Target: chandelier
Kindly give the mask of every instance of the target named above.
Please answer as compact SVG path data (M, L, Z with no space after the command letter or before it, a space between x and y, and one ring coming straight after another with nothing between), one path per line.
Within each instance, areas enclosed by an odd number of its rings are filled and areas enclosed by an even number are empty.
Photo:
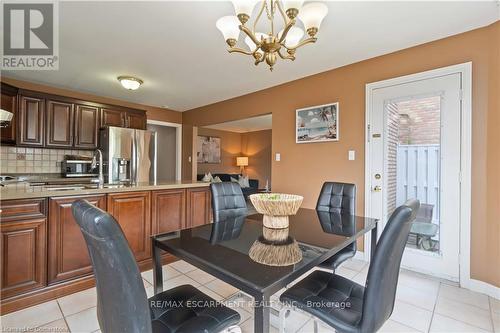
M247 25L256 4L262 1L250 0L232 0L236 16L223 16L216 22L216 26L222 33L231 53L238 53L253 56L256 65L266 61L272 71L278 57L284 60L295 60L295 53L298 48L309 43L316 43L319 26L329 10L324 3L309 3L303 6L303 0L280 1L276 0L263 0L251 29ZM269 23L269 31L265 33L256 31L257 24L264 13ZM246 34L245 42L249 49L240 48L236 46L241 30ZM296 26L297 18L302 22L309 37L302 39L304 31ZM275 17L283 19L283 29L276 33L276 26Z

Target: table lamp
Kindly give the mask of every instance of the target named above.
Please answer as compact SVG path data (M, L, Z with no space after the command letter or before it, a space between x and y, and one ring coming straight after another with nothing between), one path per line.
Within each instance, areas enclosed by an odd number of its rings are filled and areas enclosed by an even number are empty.
M236 163L240 168L240 173L243 174L244 168L246 166L248 166L248 157L237 157L236 159Z

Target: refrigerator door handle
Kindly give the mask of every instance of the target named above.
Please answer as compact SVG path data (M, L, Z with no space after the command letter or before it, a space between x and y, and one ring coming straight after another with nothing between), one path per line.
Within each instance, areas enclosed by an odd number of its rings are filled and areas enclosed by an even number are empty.
M132 186L133 185L135 185L137 181L137 151L136 134L134 130L134 133L132 137L132 150L131 177L130 177Z

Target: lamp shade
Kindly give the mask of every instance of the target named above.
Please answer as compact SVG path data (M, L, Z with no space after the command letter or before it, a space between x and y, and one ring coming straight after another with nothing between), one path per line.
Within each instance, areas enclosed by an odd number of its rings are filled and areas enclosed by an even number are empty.
M236 15L243 14L250 16L251 16L252 13L256 3L259 1L257 0L233 0L231 1L234 7L235 13Z
M313 28L319 29L322 21L328 12L328 7L323 3L309 3L304 5L300 11L298 17L303 23L306 30Z
M240 30L239 28L240 22L236 16L224 16L217 20L216 25L216 27L220 30L224 37L225 42L226 41L230 39L238 40L239 34L240 34Z
M291 27L286 36L285 41L285 46L289 48L295 47L300 41L304 34L303 30L297 27ZM283 32L283 30L281 30L278 35L281 39L281 36Z
M284 0L283 3L283 9L286 11L290 9L295 9L300 10L304 1L305 0Z
M248 157L237 157L237 161L236 162L237 166L248 166Z

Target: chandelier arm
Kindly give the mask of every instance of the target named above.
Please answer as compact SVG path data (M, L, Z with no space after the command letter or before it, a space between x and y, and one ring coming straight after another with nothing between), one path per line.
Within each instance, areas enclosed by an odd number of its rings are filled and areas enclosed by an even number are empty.
M240 30L242 31L250 37L255 44L256 44L257 48L259 48L261 44L261 41L257 39L254 33L249 29L245 26L244 25L240 25Z
M286 25L280 38L278 42L281 44L283 43L287 35L287 34L291 28L295 23L295 20L290 20Z
M310 37L312 38L308 38L300 42L300 43L293 47L287 48L287 50L291 50L292 51L297 49L304 45L311 43L315 43L317 40L317 38L315 37Z
M256 67L257 65L265 60L266 56L267 53L264 53L262 57L260 59L256 59L255 63Z
M255 33L256 29L256 26L265 8L266 4L266 0L264 0L260 10L254 22L253 27L253 31L251 32Z
M281 59L286 60L293 60L291 61L295 60L295 56L293 55L284 56L281 52L281 50L278 50L278 55L279 55Z
M228 51L230 53L239 53L247 55L253 55L254 52L250 52L243 49L242 48L232 47L233 48L229 48Z

